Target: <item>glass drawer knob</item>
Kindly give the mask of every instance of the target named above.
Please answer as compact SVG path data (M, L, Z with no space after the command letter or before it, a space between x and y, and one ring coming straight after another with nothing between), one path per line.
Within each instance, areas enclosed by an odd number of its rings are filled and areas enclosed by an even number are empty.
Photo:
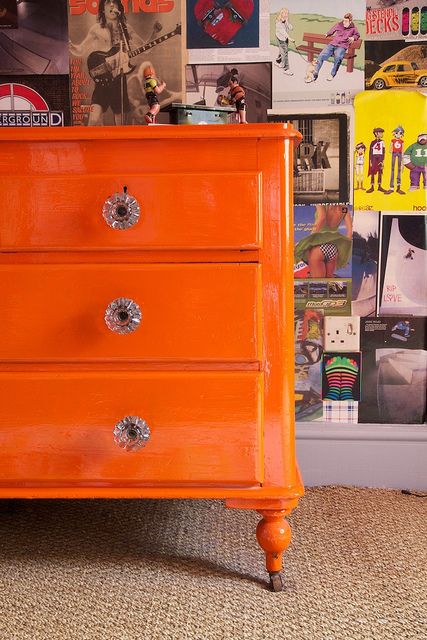
M124 230L130 228L138 222L140 215L140 206L135 197L134 197L125 191L121 193L115 193L106 200L103 206L103 216L108 225L114 229Z
M133 332L140 326L142 315L140 308L133 300L126 298L118 298L114 300L107 306L104 319L107 326L113 332L121 334L127 334Z
M115 425L113 434L115 443L121 448L127 451L136 451L144 447L150 437L150 429L144 420L137 416L126 416Z

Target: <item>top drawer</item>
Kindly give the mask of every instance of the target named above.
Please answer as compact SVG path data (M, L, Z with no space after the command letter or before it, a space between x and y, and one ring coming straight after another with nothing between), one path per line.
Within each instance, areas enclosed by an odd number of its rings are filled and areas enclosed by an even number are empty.
M110 175L96 174L70 175L17 175L0 178L2 195L2 223L0 231L0 251L45 250L167 249L193 248L198 249L253 249L260 246L261 173L254 171L224 172L159 173ZM114 193L123 191L124 185L140 206L140 218L132 228L120 230L109 227L102 216L104 202Z

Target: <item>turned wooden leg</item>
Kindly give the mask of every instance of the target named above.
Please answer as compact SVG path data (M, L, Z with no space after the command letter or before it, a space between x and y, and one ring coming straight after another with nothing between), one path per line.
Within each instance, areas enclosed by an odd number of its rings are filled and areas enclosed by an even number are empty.
M281 573L283 552L289 545L291 538L291 530L289 524L284 520L284 516L288 514L290 510L258 510L258 514L259 512L263 519L258 523L256 531L257 539L259 544L265 553L266 559L266 568L270 576L270 586L273 591L277 592L283 590L283 582Z

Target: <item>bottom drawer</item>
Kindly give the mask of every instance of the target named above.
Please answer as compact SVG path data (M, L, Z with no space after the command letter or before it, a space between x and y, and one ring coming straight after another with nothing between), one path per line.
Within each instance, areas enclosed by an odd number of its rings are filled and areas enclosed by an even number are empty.
M0 486L93 486L184 485L252 485L262 483L261 434L262 375L254 372L240 373L213 373L199 372L177 373L106 372L62 373L4 373L0 373ZM127 416L140 416L150 428L150 436L144 447L136 451L127 451L116 444L113 434L115 424Z

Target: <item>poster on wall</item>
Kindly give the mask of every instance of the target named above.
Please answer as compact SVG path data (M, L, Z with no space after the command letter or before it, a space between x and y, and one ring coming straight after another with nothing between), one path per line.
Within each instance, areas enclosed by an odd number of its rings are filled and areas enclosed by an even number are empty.
M324 352L322 360L322 399L330 401L360 401L361 356L360 352Z
M365 88L369 90L404 89L412 88L423 92L427 91L427 41L419 43L408 43L402 40L391 40L389 41L372 41L365 43Z
M378 315L402 315L427 316L427 215L383 212L381 217L380 234L380 268L378 302Z
M296 311L294 317L295 343L295 405L297 421L311 421L319 419L322 414L321 385L321 363L323 351L324 327L324 310L307 309L303 311Z
M297 279L294 282L294 294L295 308L300 311L305 310L311 310L322 311L328 315L350 316L351 312L351 294L352 282L350 278L344 278L342 279L313 279L309 280Z
M364 317L374 315L376 310L377 277L379 254L379 212L373 211L355 211L353 218L352 274L352 315Z
M395 0L369 0L367 3L366 18L366 38L370 40L387 40L404 39L408 41L412 41L422 39L426 39L427 33L427 6L420 0L406 0L398 2Z
M271 63L263 63L210 64L194 64L186 66L186 104L203 104L210 107L229 105L228 97L230 89L228 84L233 72L237 72L239 83L245 90L245 95L248 123L267 122L267 109L271 109Z
M367 91L360 94L355 98L355 141L362 154L360 167L355 169L362 176L363 186L354 192L354 208L360 210L387 210L421 212L426 210L427 162L427 97L421 93L413 91L397 91L392 89L387 91Z
M67 15L67 0L31 0L9 1L1 0L0 5L0 75L27 75L32 74L36 75L69 74ZM4 21L8 22L12 14L13 20L9 26L14 28L5 28ZM2 18L2 6L5 12Z
M398 316L361 319L361 344L363 351L362 400L359 404L359 422L364 423L407 424L424 424L426 419L427 347L426 343L427 329L427 318L418 318Z
M18 17L17 0L2 0L0 4L0 29L16 29L18 26Z
M291 122L295 128L299 130L302 135L302 140L294 155L294 204L324 203L349 203L349 116L345 113L301 114L268 114L268 122Z
M244 11L240 13L231 26L230 40L226 43L224 42L229 38L227 33L219 38L214 37L216 28L224 30L230 17L236 9L236 5L232 0L229 4L224 0L216 0L214 9L211 14L208 8L207 20L197 20L195 13L205 4L210 7L209 1L186 0L187 54L189 64L229 64L234 65L238 63L271 62L269 43L270 25L269 0L238 0L239 5L244 7ZM250 14L250 18L245 19L244 15ZM241 43L250 42L249 46ZM215 20L221 15L219 22Z
M54 75L0 76L0 127L57 127L71 124L70 110L69 75Z
M186 4L187 12L187 49L193 49L244 48L259 48L259 0L187 0Z
M319 4L309 0L290 0L284 4L281 0L272 0L270 4L270 53L273 64L273 108L300 102L326 105L337 104L350 104L355 94L364 89L364 47L366 0L348 0L343 3L338 3L334 0L325 0Z
M294 278L351 278L352 229L352 209L350 205L317 204L317 205L294 206Z
M146 83L150 80L166 85L158 96L160 108L165 108L173 102L182 102L182 62L181 9L180 0L165 0L143 6L142 3L117 0L111 3L80 0L69 0L70 69L72 100L72 124L77 125L146 124L146 115L152 102L151 95L146 98Z

